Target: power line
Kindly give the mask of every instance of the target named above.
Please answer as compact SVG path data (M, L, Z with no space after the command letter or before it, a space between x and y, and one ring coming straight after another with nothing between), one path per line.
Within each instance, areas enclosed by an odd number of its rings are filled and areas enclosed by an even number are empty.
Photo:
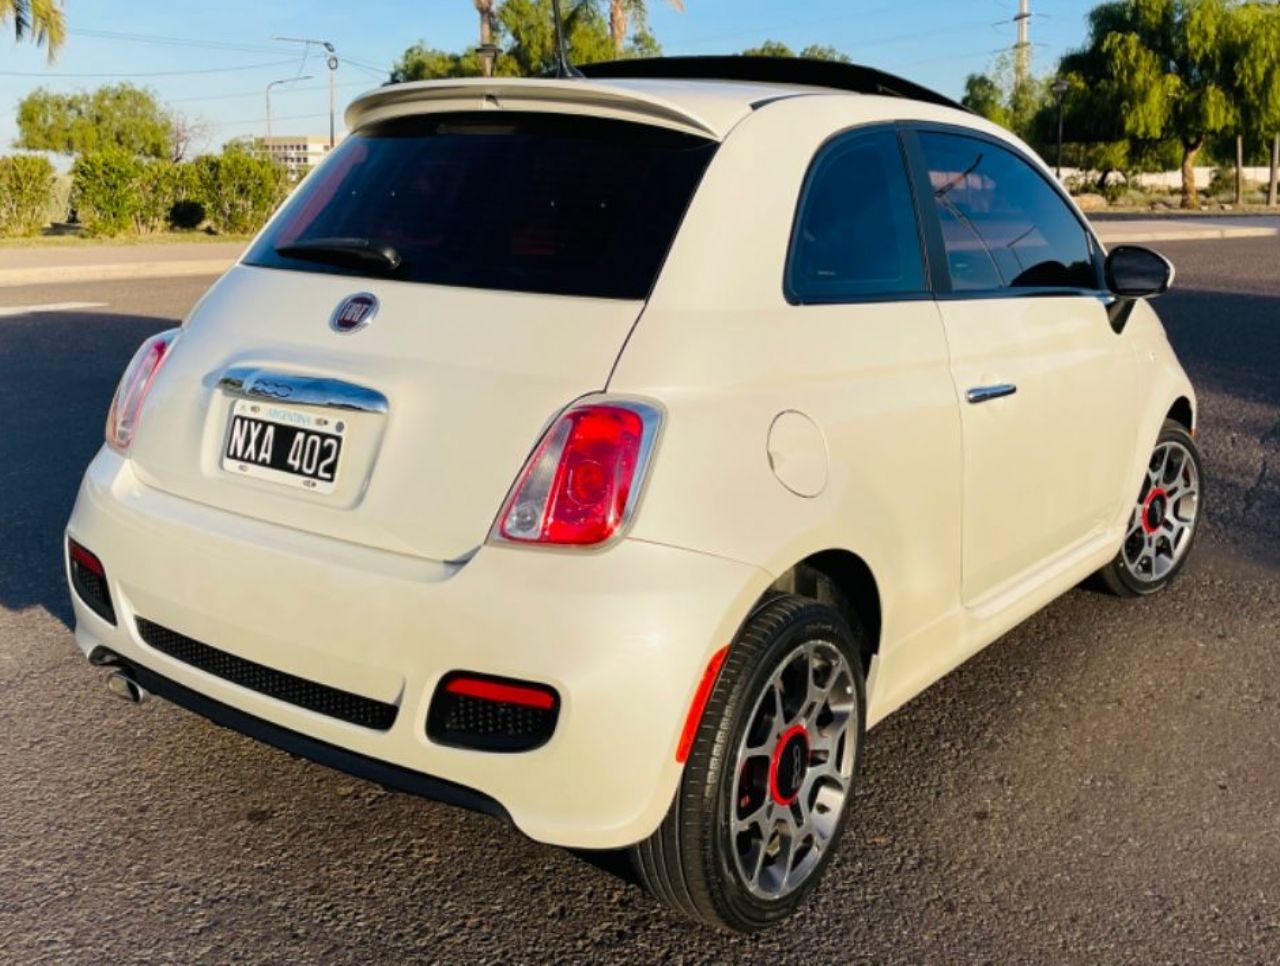
M214 129L239 125L253 125L261 123L263 117L259 117L215 122L206 124L207 128ZM282 121L327 118L328 112L312 113L273 117L273 121Z
M252 97L259 98L263 96L263 92L261 88L251 91L244 91L226 94L214 94L172 99L166 99L166 103L174 104L214 100L228 100ZM280 92L282 97L303 92L312 92L326 89L321 85L303 85ZM366 81L361 80L337 85L337 89L357 88L366 89L368 85Z
M227 67L172 71L116 73L68 73L44 71L40 72L0 71L0 76L35 77L50 79L69 78L120 78L131 79L136 78L202 75L243 71L286 65L291 65L296 62L292 59L281 61L264 62Z
M389 76L391 70L386 67L380 67L343 55L343 61L348 64L380 76Z
M205 49L263 53L280 53L280 48L267 46L193 38L185 38L80 28L69 31L71 35L163 46L195 47Z

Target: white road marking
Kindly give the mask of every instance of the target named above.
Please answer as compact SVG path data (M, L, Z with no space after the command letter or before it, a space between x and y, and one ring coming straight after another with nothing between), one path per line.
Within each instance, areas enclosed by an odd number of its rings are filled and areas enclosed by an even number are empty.
M54 312L79 310L104 307L109 303L89 302L62 302L57 303L17 306L0 306L0 317L6 317L45 312Z

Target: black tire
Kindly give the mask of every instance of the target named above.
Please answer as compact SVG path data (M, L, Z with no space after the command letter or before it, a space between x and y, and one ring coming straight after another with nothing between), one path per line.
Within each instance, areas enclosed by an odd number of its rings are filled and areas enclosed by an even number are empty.
M1166 444L1174 444L1185 450L1194 470L1195 502L1190 525L1183 540L1179 542L1179 552L1167 570L1161 573L1146 572L1132 563L1136 545L1130 542L1146 534L1146 526L1140 519L1141 508L1151 492L1152 484L1149 476L1143 481L1130 523L1131 529L1114 558L1096 574L1102 586L1117 596L1126 597L1147 596L1164 590L1182 570L1188 559L1203 516L1205 476L1201 456L1194 439L1184 426L1172 420L1166 420L1153 451L1153 460ZM1145 533L1141 534L1131 528L1135 520Z
M729 651L708 701L671 809L652 836L628 850L638 876L649 891L671 908L694 920L732 930L751 933L788 918L816 887L839 842L854 793L865 733L865 688L860 656L861 631L851 627L835 610L803 596L778 595L766 600L745 624ZM812 653L834 657L832 645L846 663L832 664L826 688L834 694L837 673L845 723L831 732L839 735L825 760L803 731L804 768L790 764L793 795L802 787L801 778L836 756L850 772L838 809L815 809L812 798L802 814L822 815L831 836L808 857L805 848L788 845L786 863L808 870L796 888L776 898L762 898L751 893L749 880L739 871L742 834L735 838L730 825L742 791L737 772L738 750L747 740L747 728L759 727L767 698L783 670L795 666L797 650L813 644ZM773 790L784 751L794 751L779 741L770 760L768 787ZM773 716L770 730L803 716L800 710ZM763 796L759 803L773 815L774 801ZM758 855L767 855L766 842L757 838ZM755 864L755 883L761 883L761 863ZM807 709L822 704L807 699Z

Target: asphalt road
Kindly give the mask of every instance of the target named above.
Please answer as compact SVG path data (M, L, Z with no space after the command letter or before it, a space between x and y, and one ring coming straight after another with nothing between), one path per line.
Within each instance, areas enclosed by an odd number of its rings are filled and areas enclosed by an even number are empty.
M97 446L114 381L137 342L183 315L206 283L190 279L0 290L0 306L61 302L107 303L94 309L0 316L0 956L5 961L451 960L526 961L1072 961L1263 962L1280 960L1280 256L1280 238L1164 245L1179 267L1179 289L1159 302L1175 344L1200 390L1210 510L1197 551L1172 594L1128 603L1081 589L1068 594L873 731L851 829L819 895L792 923L755 939L721 935L676 921L608 865L534 844L491 820L374 787L289 757L158 701L134 709L106 694L101 675L73 650L58 544L81 471Z

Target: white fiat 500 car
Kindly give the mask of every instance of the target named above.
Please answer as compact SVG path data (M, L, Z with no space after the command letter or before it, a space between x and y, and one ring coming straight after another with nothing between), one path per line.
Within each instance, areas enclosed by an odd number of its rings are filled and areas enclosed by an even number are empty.
M1174 271L1159 254L1128 246L1107 253L1040 159L1008 133L920 87L867 68L729 57L596 64L583 79L441 81L384 87L357 99L346 116L352 134L304 183L180 327L147 340L125 373L66 531L78 647L133 701L154 693L261 740L375 781L499 816L541 843L630 852L641 881L677 911L739 930L759 929L790 914L819 881L847 823L866 730L1022 620L1092 574L1125 596L1161 591L1186 562L1202 507L1193 391L1146 299L1167 289Z

